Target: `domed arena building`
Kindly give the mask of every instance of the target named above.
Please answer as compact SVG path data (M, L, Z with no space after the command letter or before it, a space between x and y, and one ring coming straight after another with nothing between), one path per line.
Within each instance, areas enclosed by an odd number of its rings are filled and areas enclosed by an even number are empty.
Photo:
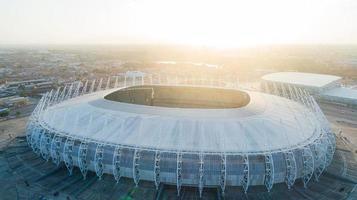
M335 150L335 137L325 117L312 96L302 89L278 84L272 89L266 84L261 91L244 89L236 85L214 80L193 80L182 78L169 78L164 81L160 76L142 74L139 76L118 76L98 81L75 82L65 87L45 94L30 118L27 129L27 141L34 152L58 165L64 163L71 174L74 167L78 167L85 178L88 171L94 171L100 179L105 174L112 174L114 179L118 181L122 177L131 178L137 186L141 180L152 181L158 189L159 183L175 185L179 196L182 185L197 187L200 197L205 187L219 187L223 194L227 185L241 187L247 192L250 186L263 185L269 192L276 183L285 183L290 189L296 181L302 181L306 188L310 180L318 178L331 161Z

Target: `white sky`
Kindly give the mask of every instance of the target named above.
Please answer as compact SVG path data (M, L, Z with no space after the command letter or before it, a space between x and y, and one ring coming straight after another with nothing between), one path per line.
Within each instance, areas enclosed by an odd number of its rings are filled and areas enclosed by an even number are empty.
M299 43L357 43L357 0L351 0L0 0L0 44L112 44L135 43L167 43L229 47L249 45L270 44Z

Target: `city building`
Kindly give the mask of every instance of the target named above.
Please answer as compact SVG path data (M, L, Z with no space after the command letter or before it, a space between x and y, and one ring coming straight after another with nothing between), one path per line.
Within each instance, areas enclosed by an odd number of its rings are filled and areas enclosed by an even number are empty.
M272 73L262 76L262 82L268 84L272 89L276 83L280 85L283 84L288 87L288 85L302 88L306 90L312 94L319 94L329 89L338 87L340 84L339 82L342 78L338 76L329 75L321 74L306 73L296 72L275 72L277 73Z
M29 102L29 101L28 97L12 96L8 97L0 98L0 106L9 107L20 107L28 104Z
M304 89L314 96L318 101L321 101L333 103L344 104L347 106L357 106L357 90L355 89L344 87L341 86L340 82L342 78L337 76L321 74L306 73L296 72L279 72L275 73L272 73L262 76L261 87L269 87L270 91L278 90L281 94L283 88L295 87Z

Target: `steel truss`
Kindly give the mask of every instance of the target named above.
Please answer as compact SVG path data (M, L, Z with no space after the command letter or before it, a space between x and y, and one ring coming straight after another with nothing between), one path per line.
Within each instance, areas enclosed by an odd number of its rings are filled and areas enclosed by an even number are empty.
M103 79L100 79L98 85L94 79L89 85L88 79L84 84L81 82L72 84L46 93L41 99L36 107L29 120L27 127L26 139L29 145L37 154L42 156L46 160L51 159L58 166L63 159L70 174L72 174L73 167L76 163L73 162L73 158L75 138L64 136L59 132L50 128L42 128L49 126L42 123L44 115L43 114L49 107L67 99L101 90ZM316 121L320 126L321 137L309 146L303 147L299 149L302 155L303 169L302 180L305 188L313 175L317 181L326 166L331 163L336 146L334 134L328 124L325 117L312 96L308 94L305 90L287 85L271 83L269 86L265 83L265 92L270 92L293 100L309 108ZM76 138L82 141L79 146L78 155L78 165L85 180L89 164L87 159L88 145L91 141L97 143L94 159L94 169L100 180L104 172L104 165L103 161L104 151L104 145L114 145L107 143L98 143L88 138ZM139 161L140 163L140 152L144 149L135 149L138 147L115 146L113 157L113 174L117 183L122 175L121 168L121 163L122 149L127 148L134 149L132 174L135 185L138 185L140 178ZM286 168L286 175L285 180L289 189L292 187L297 176L297 168L294 153L292 150L284 152ZM273 152L265 152L264 156L265 160L265 164L264 185L270 192L274 184L274 171ZM246 194L250 183L249 160L249 152L241 156L243 160L243 171L240 182ZM199 157L198 180L198 186L200 197L202 196L203 189L205 185L204 156L203 152L195 152ZM226 156L232 153L229 152L221 154L219 183L223 195L227 183ZM160 159L162 152L154 149L146 149L155 152L154 163L154 182L157 190L161 182ZM177 194L180 195L182 183L182 155L188 152L176 152L173 150L168 150L169 153L175 152L177 156L177 168L176 172ZM174 83L175 85L182 84L189 84L186 76L186 81L180 81L176 79L167 82L167 84ZM105 89L110 89L111 78L108 77ZM119 87L118 78L116 75L115 80L114 87ZM140 84L135 77L132 79L133 85ZM126 86L127 77L125 75L124 80L124 85ZM141 84L145 84L144 77L141 78ZM51 123L55 117L50 115ZM161 83L161 77L159 76L158 82ZM231 87L227 83L224 87ZM150 82L152 82L152 76L150 76ZM196 79L196 84L199 84ZM92 121L91 116L89 121Z
M316 181L318 181L320 176L325 168L326 160L326 154L323 152L327 152L325 150L325 144L319 139L315 141L315 142L313 145L313 153L314 159L315 171L314 176Z
M87 79L81 91L81 95L82 95L86 94L88 85L88 81Z
M52 140L51 147L51 154L52 162L59 166L60 162L62 161L61 150L62 138L59 136L55 134Z
M177 179L176 181L177 185L176 183L177 189L177 195L180 196L180 192L182 184L182 154L183 153L179 152L177 154L177 164L176 179Z
M35 126L35 128L33 130L30 141L30 145L34 152L38 155L40 155L40 140L43 130L42 128L41 130L39 126Z
M80 144L78 152L78 162L79 168L82 174L84 179L86 179L86 177L88 169L87 152L88 154L88 143L84 141L83 140Z
M334 146L333 146L331 141L330 140L330 139L327 134L329 133L325 133L322 139L324 144L326 144L326 156L325 167L329 165L332 161L334 153Z
M306 188L308 183L311 179L314 173L314 158L311 150L308 146L301 149L303 164L303 176L302 178L305 189Z
M79 91L80 93L80 88L82 84L82 82L78 82L77 85L77 86L72 96L72 98L76 97L80 94Z
M221 158L221 163L220 178L220 186L223 196L225 192L226 182L226 173L227 175L226 168L226 156L227 155L223 154L219 157Z
M103 158L104 156L104 145L100 144L98 144L95 151L94 164L95 171L97 176L98 176L99 180L101 180L104 170Z
M75 142L73 138L68 137L66 140L64 147L64 153L63 151L64 161L66 166L68 170L70 175L72 175L73 169L73 152L74 142Z
M120 166L121 158L121 148L117 146L118 147L115 147L113 155L113 172L114 178L116 181L118 183L121 177L121 170Z
M60 88L59 86L55 93L52 99L51 100L51 104L49 105L53 105L57 103L59 94L60 92Z
M35 128L35 123L32 121L35 121L31 118L33 118L33 113L30 117L29 121L27 125L26 132L26 140L29 147L32 147L31 142L31 140L34 128Z
M286 151L288 152L284 152L286 167L286 178L285 178L288 189L291 189L292 185L293 186L296 179L297 174L297 170L295 157L293 151Z
M199 179L198 183L199 193L200 198L202 198L202 194L204 186L204 156L201 152L201 154L199 154Z
M160 151L155 151L154 167L154 181L156 189L158 190L160 183L160 156L161 158L160 153Z
M133 157L133 179L136 187L137 187L140 179L139 160L140 162L140 151L139 149L135 149Z
M65 100L72 98L71 97L74 83L71 83L71 84L67 92L65 98L64 96Z
M273 157L271 153L268 153L264 155L265 159L265 172L264 183L268 191L269 192L270 192L273 186L274 182L274 166Z
M93 93L95 88L96 79L94 79L91 84L91 86L89 92L89 93Z
M43 158L47 161L49 160L50 156L51 143L52 137L51 139L51 134L50 134L45 131L41 136L40 146L40 150L42 158Z
M245 193L247 193L249 186L250 181L249 172L249 158L248 154L244 154L243 156L242 154L243 162L243 177L241 181L241 184Z

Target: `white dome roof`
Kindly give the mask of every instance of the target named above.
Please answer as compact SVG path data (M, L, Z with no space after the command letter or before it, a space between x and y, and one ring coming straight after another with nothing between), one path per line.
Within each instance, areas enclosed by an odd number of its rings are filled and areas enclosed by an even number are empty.
M251 153L257 153L279 151L283 149L292 149L309 144L318 137L320 133L318 123L313 123L315 119L311 111L299 104L285 98L257 92L245 91L250 97L250 102L245 106L240 108L214 109L172 108L140 105L116 102L104 99L106 95L119 89L112 89L88 94L71 99L50 107L41 116L41 123L64 134L78 138L92 140L109 144L136 147L143 149L157 149L163 151L167 151L227 153L236 153L240 152Z

